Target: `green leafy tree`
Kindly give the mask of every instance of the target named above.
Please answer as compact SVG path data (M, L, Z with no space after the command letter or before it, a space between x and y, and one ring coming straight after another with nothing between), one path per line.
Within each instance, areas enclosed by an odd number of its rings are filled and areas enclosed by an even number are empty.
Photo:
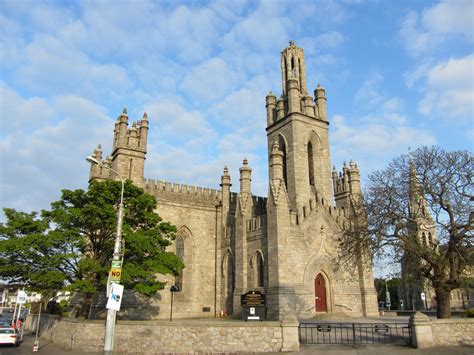
M86 294L85 305L90 305L90 299L94 292L104 291L111 264L117 219L117 211L120 198L121 183L113 181L95 182L90 183L89 190L63 190L61 199L51 204L51 210L42 212L40 216L36 213L27 214L10 209L4 209L7 220L6 224L0 224L0 272L6 280L25 282L31 289L43 292L48 291L52 292L64 288ZM165 285L157 278L157 274L179 274L184 266L179 257L165 250L175 237L175 227L161 219L154 211L156 201L153 196L147 194L127 180L125 184L124 199L124 219L123 223L124 259L121 282L127 288L148 296L154 294ZM86 316L88 312L87 306L81 313Z

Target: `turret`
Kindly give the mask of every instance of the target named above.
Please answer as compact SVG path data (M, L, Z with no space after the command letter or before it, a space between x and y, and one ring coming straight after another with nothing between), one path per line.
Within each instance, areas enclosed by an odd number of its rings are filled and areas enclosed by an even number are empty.
M300 95L298 82L297 78L293 76L287 80L287 91L288 109L288 113L299 112L300 112Z
M118 118L118 145L126 145L127 143L127 133L128 119L127 110L128 109L124 108L122 113Z
M357 166L357 163L356 165L352 159L349 164L349 168L347 172L348 174L349 180L350 192L353 194L361 194L360 181L360 175L359 170Z
M267 120L267 126L271 125L275 122L276 118L276 96L270 91L268 95L266 97Z
M314 117L315 117L315 108L312 97L306 93L303 98L303 101L304 113L309 116Z
M226 216L229 210L230 198L230 192L231 182L231 178L229 174L227 166L225 166L223 171L223 175L221 177L221 185L220 183L221 188L222 200L223 216Z
M285 98L281 97L280 98L277 102L277 120L280 120L284 118L286 113L285 112L285 104L284 99Z
M325 89L319 84L314 92L316 107L317 114L318 118L322 120L327 121L326 102L326 100Z
M332 175L333 187L335 195L339 190L338 183L338 174L335 166L333 166Z
M147 114L146 112L145 112L141 121L140 122L140 130L139 137L140 135L139 144L140 149L146 152L147 146L147 140L149 125Z
M273 146L272 151L270 155L270 179L271 181L275 180L279 180L284 181L283 168L283 152L279 149L279 145L277 140Z
M243 166L239 169L240 175L240 193L247 192L247 193L251 193L251 173L252 169L248 166L248 162L246 158L243 161Z
M128 139L127 143L130 148L137 148L139 140L138 139L138 132L137 128L136 123L133 123L128 133Z

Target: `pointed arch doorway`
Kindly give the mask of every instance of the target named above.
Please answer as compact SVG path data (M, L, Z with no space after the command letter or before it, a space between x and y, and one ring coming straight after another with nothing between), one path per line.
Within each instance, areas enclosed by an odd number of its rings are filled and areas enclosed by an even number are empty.
M318 273L314 281L315 293L315 308L316 312L327 312L327 306L326 285L326 281L322 274Z

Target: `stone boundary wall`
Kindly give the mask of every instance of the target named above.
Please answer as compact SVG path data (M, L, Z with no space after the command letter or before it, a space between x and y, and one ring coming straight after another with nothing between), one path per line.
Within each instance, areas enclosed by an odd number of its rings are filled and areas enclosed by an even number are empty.
M431 324L434 343L436 346L467 345L474 345L474 319L455 319L435 319L431 320Z
M416 348L429 348L439 346L447 346L474 345L474 319L470 318L464 319L455 318L447 319L431 319L426 315L420 312L417 312L409 318L412 326L412 345Z
M114 351L132 353L177 353L204 352L208 353L251 352L269 352L294 351L299 349L298 330L298 322L247 322L232 320L178 320L173 322L159 321L118 321L115 331ZM68 319L49 315L41 315L40 328L40 337L46 339L67 350L85 352L101 352L103 348L105 321ZM25 324L25 330L35 333L37 322L37 315L30 315Z

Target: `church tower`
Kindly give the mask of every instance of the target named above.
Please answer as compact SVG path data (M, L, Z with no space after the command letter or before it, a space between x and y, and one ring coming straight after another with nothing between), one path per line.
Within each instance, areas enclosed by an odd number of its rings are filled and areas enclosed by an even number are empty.
M107 166L116 171L122 178L130 180L136 185L140 187L144 187L144 165L147 149L148 127L148 118L145 112L142 119L132 123L132 127L128 128L128 120L127 109L124 109L122 113L118 118L115 124L113 144L111 157L107 156L102 162L102 152L100 144L96 150L94 150L93 157L98 161L102 163L102 165L91 164L90 180L118 179L115 173L103 166Z
M270 155L276 142L283 155L283 175L290 202L290 207L294 212L307 204L311 196L315 193L329 204L333 199L328 138L328 122L326 110L326 97L324 89L319 84L314 92L314 99L308 94L306 80L306 71L304 53L303 49L295 45L291 40L290 45L284 49L281 55L282 89L282 96L278 99L271 91L266 98L268 151Z
M423 190L416 175L416 170L412 161L410 161L409 182L409 211L410 223L408 227L412 242L416 242L421 248L426 248L437 251L436 225L435 222L429 212L427 204L423 194ZM427 280L423 276L421 272L422 260L409 253L405 253L402 259L402 296L406 309L410 309L414 310L432 307L434 298L434 291ZM421 296L422 292L425 295L423 300Z

